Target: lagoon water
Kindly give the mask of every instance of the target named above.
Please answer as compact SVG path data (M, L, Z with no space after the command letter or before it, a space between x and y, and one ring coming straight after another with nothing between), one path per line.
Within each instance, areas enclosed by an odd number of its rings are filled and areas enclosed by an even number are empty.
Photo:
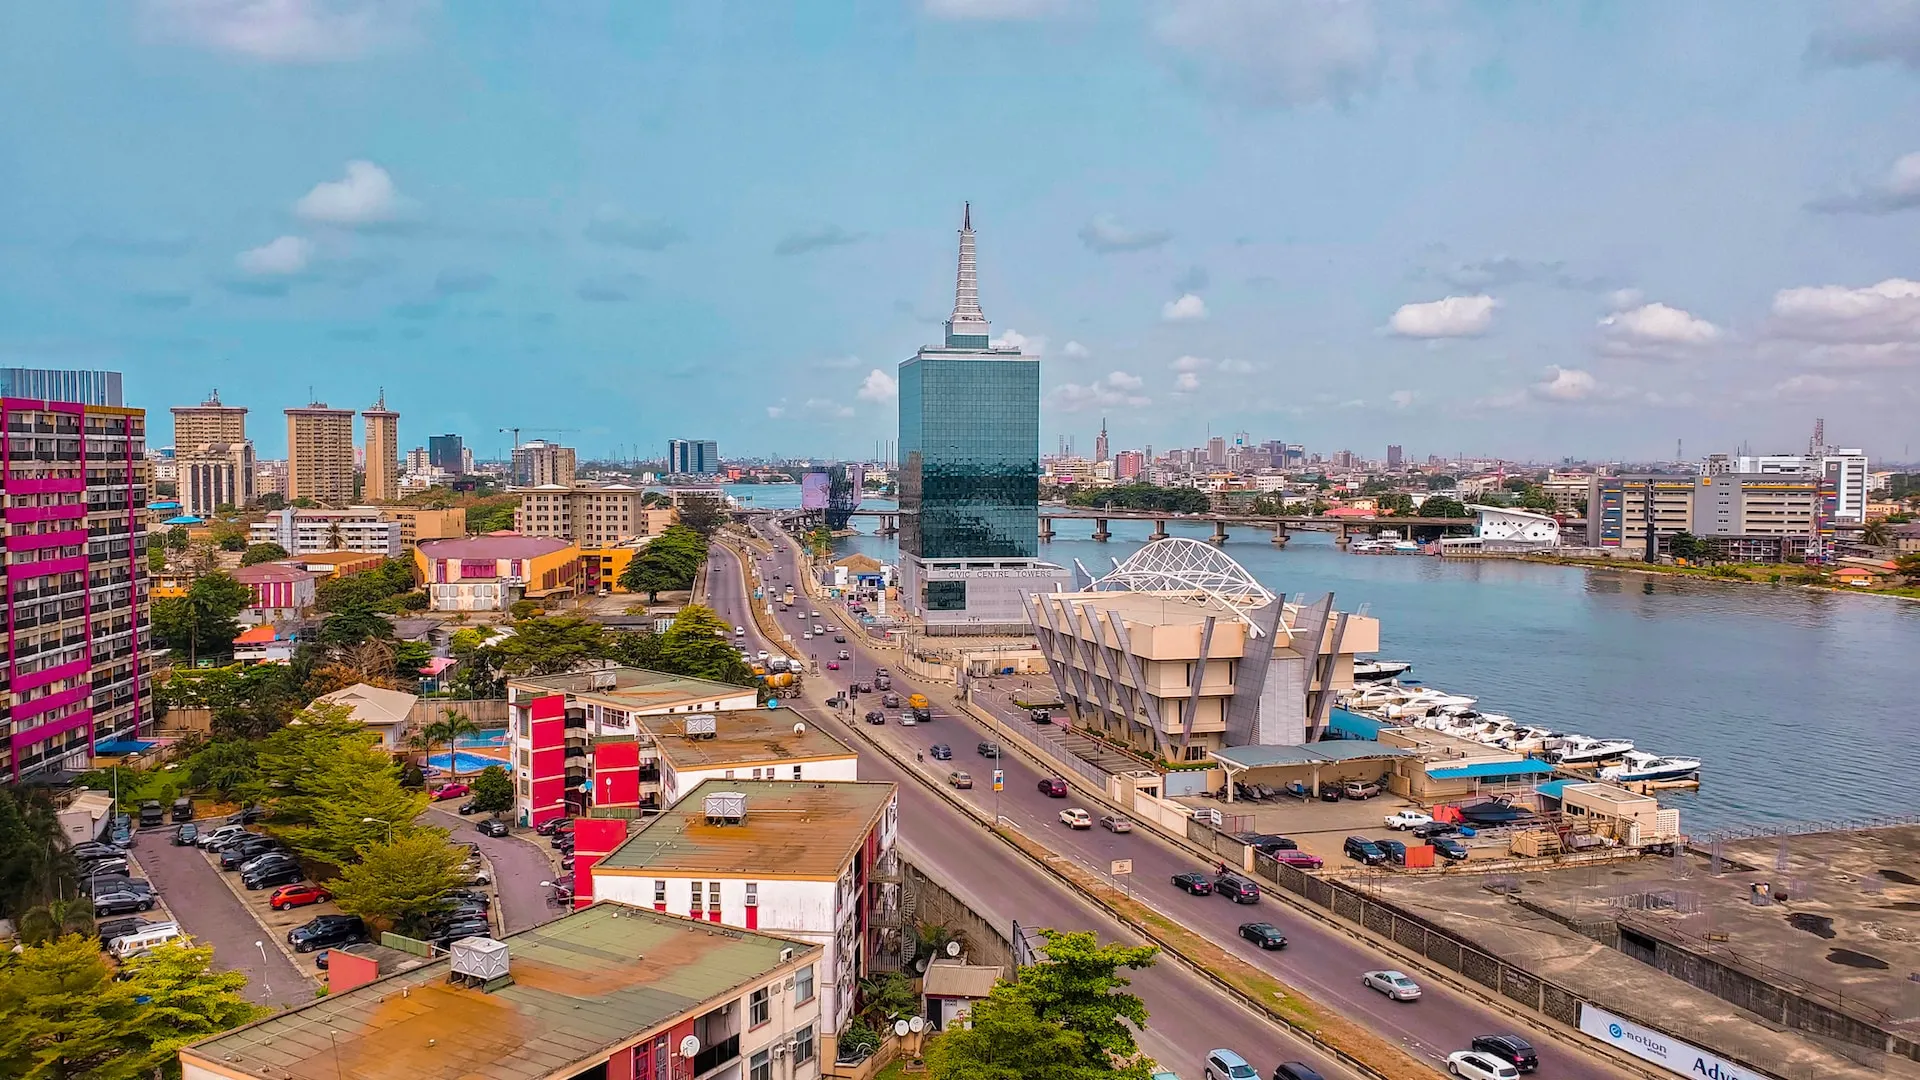
M1686 828L1697 835L1716 828L1850 820L1920 812L1920 708L1914 705L1912 662L1920 656L1920 602L1779 587L1751 586L1494 560L1451 561L1419 556L1366 556L1344 553L1325 534L1296 533L1284 550L1271 546L1269 533L1242 529L1224 549L1271 589L1292 596L1334 592L1337 607L1381 619L1382 658L1413 661L1412 678L1479 699L1479 708L1566 731L1631 738L1642 749L1701 757L1705 765L1698 793L1662 792L1662 804L1681 807ZM1114 522L1108 543L1088 540L1092 523L1060 522L1056 541L1041 546L1041 557L1069 566L1077 559L1096 575L1143 546L1152 527L1147 522ZM842 539L836 548L890 561L898 557L894 539L863 535ZM797 505L797 486L730 488L760 506ZM1212 526L1169 523L1173 534L1206 538Z

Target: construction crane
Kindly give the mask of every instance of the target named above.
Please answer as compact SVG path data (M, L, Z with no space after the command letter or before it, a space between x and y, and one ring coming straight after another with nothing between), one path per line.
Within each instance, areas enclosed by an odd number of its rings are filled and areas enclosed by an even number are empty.
M577 433L582 429L570 428L529 428L513 427L497 429L499 433L511 433L513 440L513 448L517 449L522 445L520 437L522 431L553 434L562 434Z

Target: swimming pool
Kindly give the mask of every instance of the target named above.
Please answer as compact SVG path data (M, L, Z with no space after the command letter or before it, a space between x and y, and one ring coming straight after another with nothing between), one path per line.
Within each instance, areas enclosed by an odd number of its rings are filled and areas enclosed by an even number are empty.
M452 764L463 776L477 773L491 765L498 765L510 773L512 769L510 761L503 757L498 758L485 755L456 751L452 756ZM426 764L427 769L445 772L449 771L449 755L445 753L437 753L427 757Z

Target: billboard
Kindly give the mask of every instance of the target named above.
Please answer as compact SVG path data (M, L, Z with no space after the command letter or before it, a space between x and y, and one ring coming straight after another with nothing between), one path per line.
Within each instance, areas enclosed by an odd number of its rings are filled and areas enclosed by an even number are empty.
M1579 1029L1586 1034L1671 1072L1711 1080L1759 1080L1766 1075L1744 1066L1739 1066L1664 1034L1634 1023L1584 1001L1580 1006Z
M829 504L830 478L826 471L811 471L803 474L801 481L801 508L805 510L822 511L827 509Z
M826 473L828 480L827 523L832 530L846 529L852 512L859 508L864 482L864 467L859 465L836 465Z

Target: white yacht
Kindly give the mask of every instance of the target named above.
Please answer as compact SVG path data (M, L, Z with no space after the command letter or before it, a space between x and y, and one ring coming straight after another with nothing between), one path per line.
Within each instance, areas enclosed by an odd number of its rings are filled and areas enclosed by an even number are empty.
M1699 759L1677 756L1665 756L1643 751L1631 751L1624 754L1622 764L1602 768L1597 774L1600 779L1617 782L1680 780L1697 778L1702 765Z
M1531 753L1556 749L1565 737L1562 733L1543 728L1527 726L1517 728L1498 744L1504 749L1521 753Z
M1630 740L1614 739L1598 739L1580 735L1566 737L1559 747L1549 752L1549 760L1558 764L1595 763L1624 755L1634 750L1634 745Z
M1425 689L1400 703L1386 706L1386 716L1395 719L1413 719L1450 706L1470 707L1478 700L1471 697L1449 694L1440 690Z
M1360 683L1379 682L1396 678L1406 673L1412 666L1411 662L1367 660L1357 660L1354 665L1353 678Z

